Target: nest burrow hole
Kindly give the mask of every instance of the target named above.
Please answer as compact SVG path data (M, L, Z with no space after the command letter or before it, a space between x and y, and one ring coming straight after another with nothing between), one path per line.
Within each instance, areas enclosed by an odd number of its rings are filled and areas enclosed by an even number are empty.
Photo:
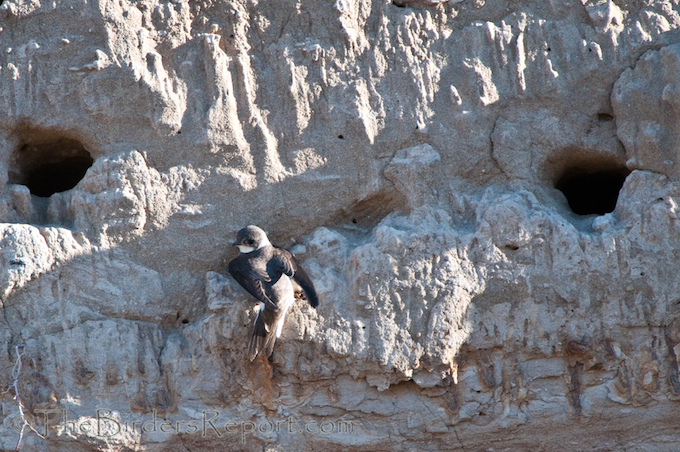
M55 193L62 192L73 188L84 176L87 170L93 163L93 158L80 141L69 138L52 136L47 138L43 137L36 139L34 138L22 141L14 155L9 170L9 183L27 186L31 194L40 197L48 197Z
M555 187L563 193L567 200L571 210L578 215L589 215L593 214L602 215L611 212L615 209L619 194L624 182L630 171L623 166L613 165L590 167L585 165L568 168L556 182Z

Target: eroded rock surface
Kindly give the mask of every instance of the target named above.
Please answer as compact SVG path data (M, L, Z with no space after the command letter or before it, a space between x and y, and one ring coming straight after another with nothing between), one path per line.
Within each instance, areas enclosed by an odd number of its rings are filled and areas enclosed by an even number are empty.
M92 450L440 450L673 451L680 441L676 426L680 400L679 174L678 167L680 12L674 2L359 1L315 2L62 1L6 0L0 3L0 359L1 406L0 449L31 451ZM291 308L272 359L249 362L244 355L254 318L254 302L225 272L235 232L249 223L262 226L275 244L293 249L314 281L321 301L316 310L301 302ZM619 195L607 212L574 213L610 191ZM68 168L92 159L82 179Z

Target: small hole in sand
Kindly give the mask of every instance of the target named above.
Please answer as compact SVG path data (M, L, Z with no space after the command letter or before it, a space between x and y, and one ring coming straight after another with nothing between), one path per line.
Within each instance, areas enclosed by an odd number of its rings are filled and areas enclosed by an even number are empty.
M613 167L609 169L599 169L595 171L589 171L585 168L575 167L567 170L556 183L555 187L565 195L572 211L578 215L603 214L611 212L615 209L619 193L627 176L631 172L624 167Z
M79 141L63 137L51 137L47 141L31 135L31 139L23 142L15 153L9 173L9 183L27 186L32 194L39 197L48 197L55 193L66 191L76 186L79 181L83 178L88 168L92 166L93 160L90 154Z
M609 122L614 120L614 118L612 115L605 113L598 113L597 116L598 121L601 122Z

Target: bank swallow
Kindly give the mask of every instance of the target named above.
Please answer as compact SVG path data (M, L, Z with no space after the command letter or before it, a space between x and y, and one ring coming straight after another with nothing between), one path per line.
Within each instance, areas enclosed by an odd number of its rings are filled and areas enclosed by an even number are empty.
M233 245L239 247L240 254L228 264L228 271L238 283L260 302L248 350L248 356L251 362L259 355L271 356L276 338L280 337L286 313L295 300L297 295L306 299L315 309L319 302L313 284L292 253L284 249L273 246L262 229L252 224L240 230Z

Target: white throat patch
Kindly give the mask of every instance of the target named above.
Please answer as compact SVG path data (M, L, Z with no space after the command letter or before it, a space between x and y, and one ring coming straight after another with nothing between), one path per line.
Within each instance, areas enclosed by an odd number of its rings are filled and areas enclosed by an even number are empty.
M260 241L259 239L259 246L255 247L246 245L237 245L241 253L247 254L262 248L266 246L271 244L265 234L264 238L262 236Z

